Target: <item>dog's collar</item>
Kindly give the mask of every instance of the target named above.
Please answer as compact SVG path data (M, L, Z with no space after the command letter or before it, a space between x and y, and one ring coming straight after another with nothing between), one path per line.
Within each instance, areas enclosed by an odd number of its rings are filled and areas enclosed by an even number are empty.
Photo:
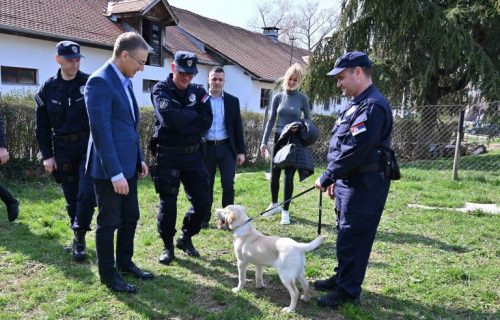
M247 224L253 220L253 218L248 218L244 223L231 229L228 224L227 226L229 230L230 231L234 231L238 229Z

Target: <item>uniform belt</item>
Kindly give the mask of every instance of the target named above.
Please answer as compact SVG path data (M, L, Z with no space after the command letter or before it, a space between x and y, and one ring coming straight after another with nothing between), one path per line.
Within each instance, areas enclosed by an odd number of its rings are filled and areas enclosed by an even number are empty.
M363 165L356 169L348 173L348 178L364 173L372 172L377 171L385 171L385 167L383 163L384 162L373 162L375 163L371 163Z
M54 137L55 141L62 142L74 142L86 139L89 137L89 133L81 132L72 134L64 135L55 135Z
M206 140L207 145L217 145L229 143L229 138L225 138L227 139L217 140Z
M193 145L184 147L172 147L160 146L160 153L163 152L178 154L189 154L197 152L199 150L200 146L199 144L197 144Z

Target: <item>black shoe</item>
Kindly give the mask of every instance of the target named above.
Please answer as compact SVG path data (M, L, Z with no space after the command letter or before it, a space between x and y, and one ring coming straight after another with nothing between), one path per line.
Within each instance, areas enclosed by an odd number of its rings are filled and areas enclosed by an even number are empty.
M346 304L359 305L360 301L359 297L354 298L350 296L345 293L338 287L337 289L323 296L317 297L317 305L321 307L328 307L335 310L341 307Z
M17 200L13 200L15 201L8 206L7 205L8 220L11 222L15 221L18 217L19 211L19 203Z
M337 286L335 280L336 277L334 276L331 277L323 280L318 280L313 283L314 288L319 291L332 291L337 288Z
M172 245L166 246L165 245L161 255L158 259L158 260L161 264L168 265L173 261L175 257L174 253L174 249L173 244Z
M203 221L201 224L201 229L209 229L209 222L207 221Z
M75 230L74 232L75 236L73 242L71 251L73 259L78 262L84 261L85 259L85 250L86 246L85 239L86 231L84 230Z
M130 274L137 278L145 280L149 280L154 278L154 276L151 272L144 271L139 268L133 263L129 267L125 268L118 268L118 271L125 273Z
M112 275L105 277L101 277L101 282L107 286L107 287L116 292L136 293L137 289L134 285L126 283L117 273L113 273Z
M177 240L176 245L177 248L183 251L189 255L194 257L199 258L200 256L199 252L195 249L192 242L191 237L185 235L181 235Z

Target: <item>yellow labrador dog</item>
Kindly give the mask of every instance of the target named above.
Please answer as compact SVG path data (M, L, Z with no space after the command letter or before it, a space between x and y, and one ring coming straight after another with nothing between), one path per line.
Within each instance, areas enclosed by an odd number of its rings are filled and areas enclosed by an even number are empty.
M239 279L238 286L232 289L233 292L237 292L243 289L246 279L246 271L248 263L256 266L255 276L256 288L263 288L264 284L262 274L262 268L266 266L271 266L275 267L279 275L281 281L290 293L290 306L283 308L284 312L294 312L298 301L299 291L296 285L296 281L299 281L303 289L303 294L300 299L304 301L309 301L309 285L305 277L305 253L319 247L326 237L322 235L309 243L299 243L290 238L286 238L273 236L266 236L256 230L252 225L251 221L246 214L246 210L243 206L235 205L230 205L223 209L217 209L218 223L218 228L232 231L234 239L234 248L237 259L237 263Z

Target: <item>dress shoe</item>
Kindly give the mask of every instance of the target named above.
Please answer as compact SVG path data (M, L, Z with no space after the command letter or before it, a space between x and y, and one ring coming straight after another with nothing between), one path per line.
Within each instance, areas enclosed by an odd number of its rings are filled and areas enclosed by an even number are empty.
M201 257L199 253L194 247L190 236L187 236L183 234L177 239L176 246L179 249L183 251L189 255L198 258Z
M344 293L342 289L338 288L332 291L325 295L317 298L317 305L321 307L328 307L333 310L335 310L345 305L345 304L349 304L358 305L360 301L359 297L354 298Z
M173 261L175 257L174 252L174 248L173 244L171 245L165 246L161 255L158 259L158 260L161 264L168 265Z
M85 250L86 246L85 239L86 231L84 230L75 230L74 233L74 238L72 246L72 251L71 249L73 259L78 262L84 261L85 257Z
M106 277L101 278L101 282L107 286L107 287L116 292L136 293L137 289L134 285L126 283L117 273L115 273L111 275Z
M139 268L133 263L128 267L126 268L118 268L118 269L121 273L130 274L137 278L145 280L153 279L154 275L150 272L144 271Z
M335 280L336 279L335 275L323 280L318 280L313 283L314 288L319 291L331 291L337 288L337 286Z
M13 200L15 201L8 206L7 205L8 220L11 222L15 221L18 217L19 211L19 204L18 200Z

